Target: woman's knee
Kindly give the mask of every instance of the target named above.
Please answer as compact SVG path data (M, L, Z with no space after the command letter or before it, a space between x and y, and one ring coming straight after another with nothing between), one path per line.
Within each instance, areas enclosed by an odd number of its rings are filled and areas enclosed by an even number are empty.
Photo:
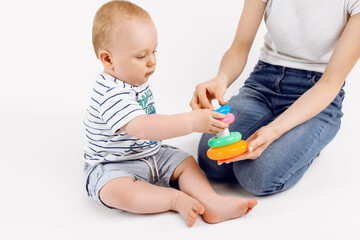
M257 160L245 160L244 162L234 163L233 166L233 171L236 178L240 185L248 192L256 196L264 196L274 194L282 191L284 184L281 179L277 174L280 174L274 169L269 169L264 165L258 164L254 162Z
M251 179L247 178L246 179L242 177L239 175L235 174L235 176L237 179L240 185L248 192L256 196L263 196L270 195L276 193L274 190L274 186L266 182L262 181L261 177L259 178L255 178Z
M311 163L308 164L294 171L290 171L284 175L282 174L282 170L275 168L270 168L265 165L259 165L255 167L250 167L240 163L241 164L234 164L233 167L234 174L237 180L242 187L248 192L256 196L263 196L275 194L286 190L294 186L303 176L307 170ZM247 161L253 161L252 159Z

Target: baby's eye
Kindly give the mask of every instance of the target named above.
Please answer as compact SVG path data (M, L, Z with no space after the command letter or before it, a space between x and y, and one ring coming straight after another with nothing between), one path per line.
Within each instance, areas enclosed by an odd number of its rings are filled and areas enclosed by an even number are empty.
M145 58L145 55L143 55L135 57L138 59L141 59Z

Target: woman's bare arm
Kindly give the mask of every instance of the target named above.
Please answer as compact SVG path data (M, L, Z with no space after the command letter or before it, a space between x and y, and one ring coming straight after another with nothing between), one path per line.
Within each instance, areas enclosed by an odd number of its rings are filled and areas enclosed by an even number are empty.
M231 46L223 56L217 76L211 80L197 85L193 96L190 105L193 109L203 108L212 109L210 102L214 98L218 99L221 104L225 104L223 97L227 88L237 79L243 70L246 64L248 55L257 32L263 17L266 5L265 3L260 0L245 0L244 6L238 25L235 37Z

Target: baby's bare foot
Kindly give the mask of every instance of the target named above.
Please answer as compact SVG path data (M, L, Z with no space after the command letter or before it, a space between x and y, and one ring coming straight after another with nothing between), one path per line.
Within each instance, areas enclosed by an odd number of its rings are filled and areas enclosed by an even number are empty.
M174 200L173 205L173 210L179 212L186 222L189 227L193 226L199 214L203 214L205 210L202 204L195 199L186 194L182 192L179 192L179 193Z
M242 216L250 212L257 204L257 200L241 198L226 196L218 196L217 199L210 201L205 205L206 209L204 215L203 213L203 218L205 222L212 223L216 223L231 219L237 218Z

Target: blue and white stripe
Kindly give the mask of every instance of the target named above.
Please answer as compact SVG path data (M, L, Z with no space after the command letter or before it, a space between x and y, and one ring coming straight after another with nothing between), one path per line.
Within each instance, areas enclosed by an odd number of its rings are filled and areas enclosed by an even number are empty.
M150 89L147 83L137 87L132 86L113 77L105 73L101 73L96 80L91 95L91 100L84 120L86 140L84 148L86 161L92 164L111 161L118 161L142 158L156 153L161 144L161 141L146 140L140 139L120 131L120 128L139 115L155 113L154 100Z

